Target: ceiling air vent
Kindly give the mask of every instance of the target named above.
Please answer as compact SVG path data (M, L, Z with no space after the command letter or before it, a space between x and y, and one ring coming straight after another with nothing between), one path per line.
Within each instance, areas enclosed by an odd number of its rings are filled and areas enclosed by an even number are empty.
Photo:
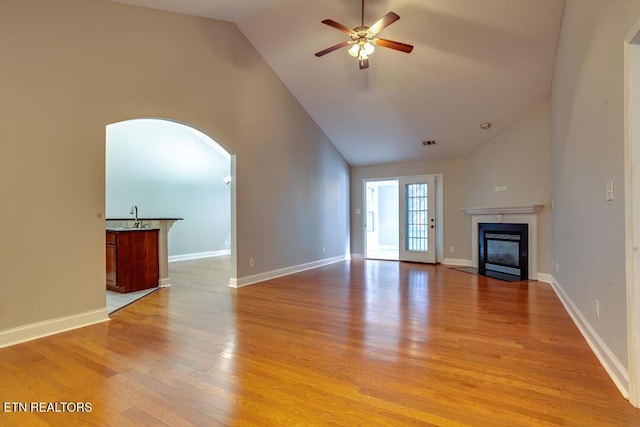
M422 140L422 145L425 146L430 146L437 145L437 141L435 140L424 140L423 142Z

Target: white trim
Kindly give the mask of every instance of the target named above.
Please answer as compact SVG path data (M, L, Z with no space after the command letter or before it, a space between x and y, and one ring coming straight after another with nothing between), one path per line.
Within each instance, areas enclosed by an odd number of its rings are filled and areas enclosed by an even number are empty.
M446 265L457 266L472 267L473 265L472 260L462 259L444 258L443 260L443 264Z
M629 384L629 402L636 407L640 407L640 254L637 249L640 245L640 222L636 219L640 211L640 175L638 171L638 167L640 156L640 130L634 119L638 116L638 102L633 100L638 98L637 78L633 77L638 73L634 66L637 62L639 46L640 26L639 19L629 33L624 44L624 147L625 245L626 300L627 318L627 333Z
M167 278L162 278L159 280L159 284L158 287L161 288L165 287L169 287L171 286L169 277L165 277Z
M538 281L547 283L552 284L553 276L549 274L537 272L537 278L536 280Z
M352 253L351 255L351 259L364 259L364 254L356 253Z
M26 325L10 329L4 331L0 331L0 348L6 347L40 338L99 323L110 320L106 307L101 309L78 314Z
M350 255L346 254L344 255L320 260L294 266L278 269L241 278L231 278L229 282L229 287L237 288L280 277L328 265L350 259Z
M436 202L436 263L444 263L444 228L445 217L443 213L444 211L444 181L442 172L437 174L433 174L435 178Z
M628 399L629 395L629 379L627 370L624 366L617 358L579 310L557 282L553 276L551 276L551 286L590 347L617 387L623 396Z
M177 255L169 256L168 259L169 262L174 262L190 260L205 258L223 256L231 254L231 251L227 249L228 250L222 250L205 252Z
M509 214L534 214L540 212L544 207L544 205L538 204L536 205L508 206L506 207L474 207L464 208L465 213L469 215L486 215Z

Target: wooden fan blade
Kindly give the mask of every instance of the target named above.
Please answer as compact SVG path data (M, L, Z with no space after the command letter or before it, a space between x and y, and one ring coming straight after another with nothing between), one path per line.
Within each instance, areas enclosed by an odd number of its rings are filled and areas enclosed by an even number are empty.
M369 60L368 58L364 58L366 59L359 60L359 68L360 70L364 69L369 68Z
M352 35L356 33L351 29L337 22L330 19L326 19L321 22L324 24L330 26L351 36Z
M389 12L372 25L371 26L368 31L371 35L375 35L383 29L401 18L393 12Z
M409 53L413 50L413 46L408 44L398 42L390 40L377 38L372 41L375 45L396 50L407 53Z
M332 46L319 52L315 53L315 56L320 57L334 51L344 47L348 46L353 43L349 41L345 41L338 44Z

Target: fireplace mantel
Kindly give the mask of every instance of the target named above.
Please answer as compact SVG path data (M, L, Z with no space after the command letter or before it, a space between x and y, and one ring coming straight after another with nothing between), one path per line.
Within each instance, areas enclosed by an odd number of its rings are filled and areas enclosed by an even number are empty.
M476 207L464 208L465 213L469 215L488 215L511 214L534 214L540 212L544 207L544 205L536 204L538 205L507 206L503 207Z

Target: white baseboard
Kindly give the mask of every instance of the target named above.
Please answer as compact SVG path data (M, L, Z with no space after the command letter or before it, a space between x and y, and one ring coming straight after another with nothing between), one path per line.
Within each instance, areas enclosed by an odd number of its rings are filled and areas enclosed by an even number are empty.
M558 283L553 276L549 276L551 285L557 295L594 353L613 381L625 399L629 399L629 380L628 371L612 352L571 300Z
M357 253L353 253L352 255L351 253L351 259L364 259L364 254Z
M472 260L462 259L444 258L443 260L443 264L445 265L458 266L469 267L473 266Z
M545 282L551 284L552 284L553 278L550 274L542 273L537 272L537 281Z
M169 287L171 286L169 277L164 277L166 278L161 278L159 281L159 286L157 286L161 288L165 287Z
M0 331L0 348L6 347L44 337L75 329L110 320L106 308L87 312L22 326L3 331Z
M230 255L231 251L227 249L228 250L222 250L205 252L185 254L179 255L173 255L168 257L168 262L173 262L197 259Z
M351 259L350 256L347 254L340 256L319 260L299 265L270 271L240 278L231 278L230 280L229 287L238 288L279 277L304 271Z

